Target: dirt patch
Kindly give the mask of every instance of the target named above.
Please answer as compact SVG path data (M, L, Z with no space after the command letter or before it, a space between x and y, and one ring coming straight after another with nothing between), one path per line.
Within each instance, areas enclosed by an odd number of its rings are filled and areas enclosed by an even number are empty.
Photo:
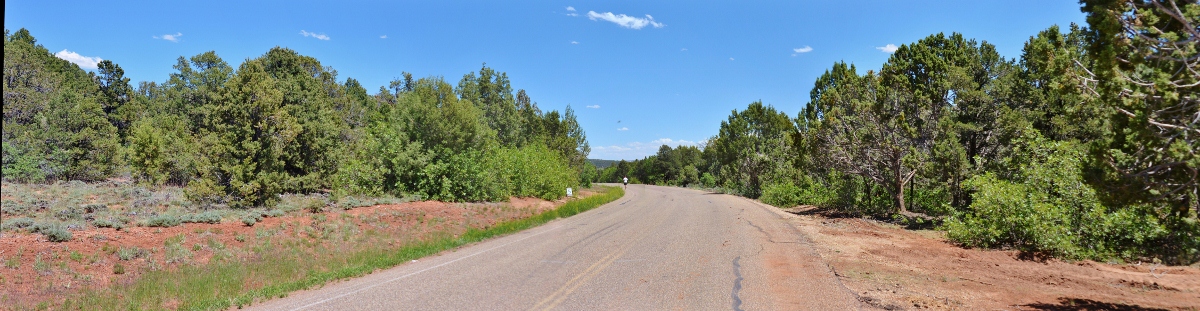
M913 231L877 221L854 218L829 218L819 215L802 213L790 216L792 223L814 241L821 256L828 262L845 285L857 295L864 308L872 310L903 310L914 309L961 310L1200 310L1200 268L1193 266L1164 266L1144 263L1112 264L1089 261L1069 262L1052 259L1036 261L1023 259L1017 251L965 249L948 242L942 232L923 230Z
M51 302L87 289L98 289L117 284L130 284L149 271L174 269L186 265L204 265L216 260L261 260L255 249L266 243L284 244L300 242L338 248L371 247L355 242L358 235L381 236L389 246L433 237L460 234L471 228L487 228L501 222L529 217L554 208L566 202L514 197L504 203L452 203L428 201L380 205L315 213L296 211L277 217L267 217L253 226L247 226L235 219L226 219L218 224L188 223L168 228L146 227L130 227L119 230L108 228L94 228L72 231L74 238L66 242L50 242L41 234L4 231L0 237L0 309L9 309L15 305L24 308L43 302ZM596 191L581 191L579 197L589 196Z

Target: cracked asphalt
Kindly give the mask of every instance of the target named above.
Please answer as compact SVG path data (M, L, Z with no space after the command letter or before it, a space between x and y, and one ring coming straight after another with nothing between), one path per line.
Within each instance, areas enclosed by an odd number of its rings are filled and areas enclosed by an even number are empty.
M855 295L846 289L814 250L811 241L784 220L778 210L744 198L671 187L630 185L624 198L590 211L500 238L485 241L361 277L250 306L251 310L856 310L860 307Z

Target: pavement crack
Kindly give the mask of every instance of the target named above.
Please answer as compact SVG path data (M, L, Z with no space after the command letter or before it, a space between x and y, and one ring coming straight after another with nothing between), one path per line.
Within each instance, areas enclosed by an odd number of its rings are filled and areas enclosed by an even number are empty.
M736 277L734 281L734 285L731 293L732 301L732 309L736 311L742 311L741 306L742 302L739 296L739 293L742 287L741 283L743 279L743 277L740 272L740 266L739 261L742 256L738 256L732 261L733 269L734 273Z
M750 225L754 227L768 239L768 242L773 243L780 243L799 244L799 242L795 241L775 241L771 235L765 232L765 230L760 226L759 226L748 220L745 221Z

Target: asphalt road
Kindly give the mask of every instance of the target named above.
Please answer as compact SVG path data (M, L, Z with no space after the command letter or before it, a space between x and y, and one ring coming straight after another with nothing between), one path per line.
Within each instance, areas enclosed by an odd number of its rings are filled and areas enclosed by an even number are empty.
M486 241L368 275L251 306L255 310L859 310L859 305L853 294L843 287L806 238L771 208L742 198L679 188L631 185L623 198L587 212L515 234Z

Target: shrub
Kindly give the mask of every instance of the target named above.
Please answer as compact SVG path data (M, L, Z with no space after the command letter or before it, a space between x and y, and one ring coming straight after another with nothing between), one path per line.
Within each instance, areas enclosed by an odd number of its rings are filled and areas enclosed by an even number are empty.
M119 263L115 263L113 267L113 274L120 275L124 274L126 271L125 267Z
M1081 160L1085 156L1083 148L1074 142L1050 141L1036 136L1019 139L1016 145L1017 152L1004 160L1016 169L1005 177L991 172L968 179L964 186L974 192L973 201L966 212L947 219L945 226L949 238L964 245L976 247L1010 247L1024 251L1071 258L1107 259L1113 257L1133 258L1152 254L1158 249L1167 230L1158 221L1151 207L1135 206L1111 210L1101 204L1094 189L1083 182Z
M716 187L717 181L716 177L708 172L706 172L701 175L700 180L701 185L706 188L711 188Z
M104 204L87 204L82 207L84 213L88 213L89 214L107 210L108 206Z
M373 200L367 199L362 199L358 197L354 196L344 196L338 200L338 206L345 210L349 210L355 208L362 207L373 206L374 204ZM314 206L312 204L309 208L311 212L315 213L319 213L324 205Z
M41 228L37 231L44 235L49 241L54 242L64 242L69 241L73 238L73 234L63 226L53 226L46 228Z
M98 218L92 222L93 226L100 228L112 228L118 230L122 230L125 226L125 222L117 221L109 219L102 218Z
M246 226L253 226L258 222L262 220L262 216L260 214L254 213L250 213L252 214L247 214L242 217L241 220Z
M795 206L801 204L801 189L790 182L778 182L770 184L763 188L763 193L760 199L763 202L778 207L785 208Z
M123 261L127 261L141 257L144 257L149 255L148 251L135 247L123 247L116 251L117 258Z
M484 152L476 151L465 151L450 155L446 158L427 166L421 171L417 186L417 190L432 200L462 202L496 201L505 198L505 194L494 173L487 168Z
M150 218L144 221L144 225L148 227L172 227L180 225L183 221L178 216L171 214L161 214Z
M194 214L187 214L181 217L180 221L184 223L200 223L217 224L221 222L222 218L219 212L213 211L202 212L204 213Z
M14 200L4 199L0 205L0 212L11 215L16 214L21 214L26 213L29 209L30 205L21 203Z
M22 217L4 221L1 226L0 224L0 229L7 230L11 230L27 228L33 226L35 222L32 218Z
M537 197L548 200L556 199L565 196L565 189L578 184L574 171L566 160L556 152L539 144L518 148L502 148L494 151L487 157L489 170L495 173L496 180L501 188L503 196Z

